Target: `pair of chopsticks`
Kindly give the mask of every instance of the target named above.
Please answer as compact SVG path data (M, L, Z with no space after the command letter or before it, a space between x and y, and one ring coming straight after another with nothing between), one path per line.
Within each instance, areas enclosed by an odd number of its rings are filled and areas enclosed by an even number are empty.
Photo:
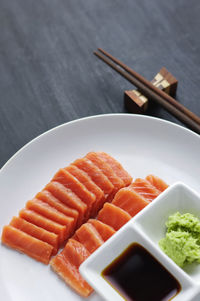
M159 104L172 114L178 119L185 124L191 129L200 135L200 117L199 117L173 98L161 90L156 87L149 81L129 67L124 64L120 61L99 47L97 52L95 50L94 54L112 68L120 74L135 86L147 97Z

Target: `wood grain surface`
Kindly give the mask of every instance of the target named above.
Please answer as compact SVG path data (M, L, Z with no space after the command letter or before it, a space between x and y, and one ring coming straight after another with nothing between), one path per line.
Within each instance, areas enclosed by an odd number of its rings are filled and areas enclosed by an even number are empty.
M170 0L166 1L156 0L44 0L37 1L30 0L0 0L0 158L0 167L19 149L25 144L40 134L53 127L74 119L97 114L126 112L123 102L123 91L135 88L93 55L93 51L101 47L115 56L150 80L164 66L180 81L176 99L200 116L200 0ZM154 105L149 110L147 114L179 123L175 118L158 106Z

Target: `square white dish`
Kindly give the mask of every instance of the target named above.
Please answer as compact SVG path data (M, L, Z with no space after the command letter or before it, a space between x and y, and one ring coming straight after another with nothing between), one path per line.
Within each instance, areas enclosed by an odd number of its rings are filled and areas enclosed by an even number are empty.
M156 245L158 245L159 240L165 236L166 230L165 223L169 216L170 215L178 211L182 214L189 212L195 215L200 219L200 195L186 185L181 183L176 183L169 188L160 195L147 209L143 211L135 217L135 221L137 224L137 228L140 229L143 234ZM200 283L200 265L195 264L191 264L184 267L184 271L191 277L196 281Z
M197 301L200 293L199 280L200 282L200 267L196 265L182 269L175 264L158 246L158 241L165 236L166 230L165 223L169 215L178 211L181 213L191 212L200 218L200 199L199 195L187 186L181 183L176 183L166 190L150 204L146 207L138 214L133 218L103 245L88 258L80 267L80 272L92 287L106 300L113 300L120 301L125 300L103 277L101 274L104 269L116 258L131 244L135 242L142 246L154 257L177 279L181 286L181 291L171 300L178 301Z

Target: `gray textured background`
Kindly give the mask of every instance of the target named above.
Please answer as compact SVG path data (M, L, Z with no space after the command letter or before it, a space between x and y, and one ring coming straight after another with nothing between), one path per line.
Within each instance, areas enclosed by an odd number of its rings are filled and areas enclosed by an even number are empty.
M74 119L95 114L125 112L123 101L123 91L132 88L131 84L113 71L91 53L98 47L103 48L124 62L149 79L153 77L162 66L167 67L179 80L177 99L195 113L200 114L200 0L194 0L101 0L8 0L0 0L0 157L0 167L21 147L36 136L55 126ZM153 106L147 114L176 122L178 121L160 107Z

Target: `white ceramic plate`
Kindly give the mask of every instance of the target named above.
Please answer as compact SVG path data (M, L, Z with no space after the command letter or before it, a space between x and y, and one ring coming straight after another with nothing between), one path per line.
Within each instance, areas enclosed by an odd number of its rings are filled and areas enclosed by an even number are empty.
M62 125L38 137L21 149L16 155L12 157L2 169L0 175L0 194L1 198L0 213L0 226L8 224L13 215L17 215L18 211L24 206L27 200L32 198L37 192L41 190L59 168L67 165L78 157L84 156L87 152L101 150L109 153L121 162L126 169L135 177L144 177L150 173L156 174L170 184L180 180L200 192L199 178L200 172L199 158L200 150L200 136L188 130L174 124L154 118L142 116L123 114L113 114L111 115L101 115L82 119ZM35 261L28 257L5 247L0 245L0 292L1 300L8 301L41 301L46 300L50 301L63 300L77 301L82 299L66 286L49 267ZM102 300L97 294L93 294L88 300L92 301Z

